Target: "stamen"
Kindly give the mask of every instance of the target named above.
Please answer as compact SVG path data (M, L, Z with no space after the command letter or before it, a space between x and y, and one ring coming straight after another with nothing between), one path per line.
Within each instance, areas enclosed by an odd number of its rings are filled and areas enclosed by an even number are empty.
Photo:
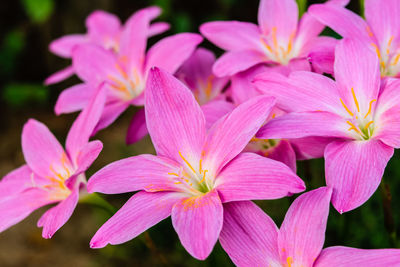
M357 108L357 111L360 112L359 106L355 93L353 88L351 88L351 90L354 100L355 103Z
M273 43L275 50L278 46L278 44L276 35L277 29L276 27L272 27L272 37Z
M212 89L212 84L213 76L210 75L207 80L207 85L205 91L206 96L209 98L210 98Z
M197 173L196 172L192 166L190 164L182 155L180 151L178 152L183 161L184 161L193 172L193 173Z
M368 129L371 124L375 122L373 121L371 121L367 123L364 128L365 130Z
M287 257L287 266L290 267L291 267L293 262L293 258L291 257Z
M391 64L391 66L393 66L397 65L398 62L400 58L400 54L397 54L394 60Z
M171 172L167 174L170 175L176 176L179 177L181 176L175 173Z
M260 39L263 44L267 49L269 52L275 54L271 47L265 42L263 38L260 38Z
M117 63L116 65L115 63L115 68L118 70L125 80L128 80L128 76L126 72L122 69L120 65Z
M340 99L340 100L342 104L345 109L350 115L352 118L354 115L345 104L341 98Z
M205 170L203 176L202 180L198 183L202 183L205 179L207 171L208 170Z
M373 34L369 26L367 26L366 29L369 36L369 37L373 37Z
M345 121L351 126L348 130L348 131L353 130L357 132L358 134L362 135L361 131L352 123L349 121Z
M381 60L381 54L379 48L375 43L371 43L371 44L375 49L376 54L377 54L379 59Z
M364 119L368 117L367 116L371 113L372 107L372 103L376 101L376 99L372 99L374 100L371 100L369 104L369 107L368 111L364 117Z
M202 172L202 159L200 159L199 164L200 175Z

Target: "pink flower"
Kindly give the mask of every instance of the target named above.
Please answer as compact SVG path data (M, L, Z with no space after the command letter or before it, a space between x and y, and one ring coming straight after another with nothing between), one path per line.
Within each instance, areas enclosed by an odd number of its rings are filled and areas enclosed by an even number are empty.
M22 136L22 149L27 164L13 171L4 177L0 182L0 232L26 218L33 211L43 206L55 203L59 203L45 212L38 222L38 226L43 228L43 238L50 238L59 228L63 226L72 214L77 204L79 196L79 190L85 186L86 180L84 173L97 157L102 148L102 143L98 141L87 142L101 114L105 99L105 90L100 90L94 99L82 112L73 124L67 137L65 150L45 125L31 118L24 126Z
M326 25L330 27L345 38L355 38L359 39L370 47L379 56L381 76L394 76L399 77L400 69L400 21L398 17L400 13L400 2L397 0L365 0L365 20L351 11L339 6L321 4L310 7L310 14Z
M232 202L224 205L224 223L219 242L235 264L239 267L262 266L281 267L297 267L301 266L308 267L347 267L352 266L375 267L398 266L400 255L400 249L359 249L348 247L336 246L323 249L327 220L329 212L329 205L332 189L325 187L302 194L291 205L279 230L273 220L251 201Z
M336 82L329 78L318 74L307 72L294 72L287 78L280 75L265 73L256 78L255 84L262 92L277 97L277 106L292 113L282 116L271 121L256 134L257 138L299 138L311 136L319 136L336 138L334 142L329 143L325 150L325 172L327 185L333 188L332 204L340 213L348 211L358 207L368 200L378 187L388 161L392 156L395 148L400 147L400 115L399 111L400 82L393 79L381 84L378 57L365 45L355 40L345 39L339 43L336 49L334 68L335 72Z
M57 39L50 43L49 50L53 53L61 57L67 58L71 58L73 49L78 45L85 44L94 44L115 52L118 53L120 46L120 38L129 28L130 21L135 20L135 16L138 16L140 13L147 12L152 20L159 16L161 9L155 6L152 6L138 11L129 18L125 26L122 26L118 17L105 11L98 10L91 13L86 20L87 34L70 34ZM68 67L55 73L46 79L45 84L48 85L57 83L73 75L75 72L72 66L68 66ZM149 28L148 37L159 34L169 29L169 24L162 22L153 23Z
M273 65L281 65L285 66L290 70L293 66L297 69L300 64L303 70L310 70L310 66L308 60L310 58L316 70L322 72L330 72L332 67L330 66L333 61L333 53L336 42L334 38L318 36L324 28L322 24L308 14L304 14L300 21L298 21L298 8L295 0L261 0L258 13L258 25L246 22L232 21L223 21L207 22L200 27L200 32L213 43L219 47L227 51L221 58L219 58L213 68L213 72L218 76L228 76L247 69L259 63L265 63ZM346 3L349 1L329 1L342 4Z
M264 96L257 97L241 105L218 121L209 131L206 130L203 112L189 89L168 73L155 68L151 71L147 89L145 110L148 130L158 155L141 155L121 160L107 166L95 174L88 182L88 191L111 194L138 191L122 208L99 229L91 241L91 248L100 248L110 244L119 244L129 240L171 215L173 225L183 245L190 254L199 259L205 259L213 249L222 227L223 217L223 203L251 199L273 199L304 191L304 182L284 164L250 153L240 153L265 120L274 104L273 98Z

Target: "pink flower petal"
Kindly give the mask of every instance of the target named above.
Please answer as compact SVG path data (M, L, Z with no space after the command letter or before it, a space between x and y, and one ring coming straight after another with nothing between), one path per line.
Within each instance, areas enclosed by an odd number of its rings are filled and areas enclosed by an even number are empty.
M276 35L278 40L283 40L288 41L292 35L296 34L297 27L298 23L298 9L297 4L295 0L261 0L260 3L258 13L258 24L262 30L263 34L268 35L275 27Z
M55 107L55 113L58 115L65 113L69 113L74 112L81 110L88 105L89 102L95 92L95 87L87 85L82 83L83 84L78 84L71 87L62 91L57 100Z
M93 131L93 135L94 135L99 131L107 127L113 123L130 105L129 102L114 101L116 102L107 103L104 107L101 117L98 122L98 123Z
M235 107L233 104L224 100L214 100L201 106L201 108L204 114L206 122L206 128L209 129L213 126L212 125L225 115L232 111Z
M228 114L215 123L210 130L206 142L204 146L205 156L204 166L207 166L210 175L216 175L225 165L242 151L268 117L275 103L274 99L270 97L260 96L252 99L240 105Z
M270 150L272 151L268 151L268 155L265 155L269 158L283 163L296 173L296 155L294 150L291 145L291 143L286 140L280 140L278 145Z
M148 31L148 37L152 37L161 34L170 29L170 24L163 22L157 22L152 24L151 24Z
M51 85L62 81L72 76L75 72L72 66L69 66L65 68L54 73L47 78L46 79L44 82L45 85Z
M249 201L243 201L239 202L224 203L224 221L222 230L220 236L220 242L223 248L227 253L235 265L239 267L258 266L280 266L280 260L277 245L278 230L273 220L256 205Z
M142 107L141 109L137 110L132 119L128 128L126 139L126 143L129 145L135 143L139 141L148 134L145 117L145 111Z
M87 42L87 38L85 35L81 34L73 34L71 35L67 35L57 39L51 42L49 46L49 50L53 53L61 57L69 58L71 57L73 48L77 45L83 44Z
M317 267L328 267L332 266L339 267L355 266L372 267L380 267L395 266L399 266L400 253L400 249L359 249L355 248L338 246L334 246L323 249L314 266Z
M298 160L305 160L309 159L320 158L324 156L324 151L327 145L336 139L332 138L326 137L306 137L304 138L300 138L292 139L291 138L290 143L295 151L296 152L296 156Z
M82 173L82 172L86 171L99 155L103 147L103 145L101 141L95 140L97 141L92 141L88 143L81 149L79 154L77 156L77 161L78 169L76 170L76 174Z
M194 160L198 162L201 153L205 138L205 120L202 112L191 91L187 88L178 80L170 74L157 68L153 68L150 72L145 96L146 100L145 108L147 125L151 138L158 155L173 159L179 162L183 162L181 156L188 158L189 161Z
M217 177L216 183L216 187L220 195L222 202L238 201L243 200L270 199L275 199L283 197L293 193L299 193L305 189L304 183L289 167L282 163L253 153L241 153L226 166Z
M176 191L176 186L174 185L174 181L169 173L175 173L179 170L179 166L173 161L167 158L151 155L141 155L124 159L114 162L101 169L90 178L87 187L88 192L99 192L109 194L116 194L136 191L140 190L155 191Z
M176 231L183 246L192 256L200 260L206 259L211 252L218 239L223 223L223 207L220 199L219 199L217 191L214 190L200 196L194 196L189 198L185 198L176 203L173 208L171 213L172 223Z
M394 149L382 143L380 140L372 140L363 141L336 141L329 144L325 150L325 165L326 181L327 185L333 188L332 203L336 210L341 213L349 211L358 207L368 200L375 191L379 185L387 163L393 155Z
M261 39L261 33L259 29L255 24L246 22L234 21L216 21L214 22L209 22L202 24L200 28L200 32L210 41L219 47L223 49L228 51L249 50L257 49L261 44L260 37Z
M281 226L278 236L278 243L281 262L291 262L295 266L311 266L320 253L324 243L326 226L329 212L329 207L332 191L329 187L322 187L320 188L303 194L294 201L287 212L284 220Z
M45 212L42 216L37 223L38 227L43 227L42 237L47 239L52 237L56 231L62 227L68 220L71 216L78 202L79 196L79 188L74 189L70 195L64 200L60 202L57 206L53 207Z
M170 73L175 73L181 65L193 52L197 46L197 45L201 43L203 38L200 35L192 33L182 33L174 35L164 38L151 47L148 52L146 57L145 70L146 74L151 67L158 67Z
M335 50L338 40L334 38L322 36L312 40L308 46L305 49L309 50L308 56L310 61L312 65L313 70L318 73L323 73L334 74L334 68Z
M88 32L88 36L91 42L104 47L108 48L109 43L113 44L113 42L118 36L121 29L121 23L119 19L116 15L100 10L96 10L89 15L86 20L86 25Z
M126 242L134 238L149 228L161 221L170 216L173 205L178 201L181 196L175 193L160 192L156 193L150 193L141 191L137 193L128 200L121 209L110 218L96 233L90 242L90 248L100 248L104 247L108 244L112 244L114 245Z
M51 169L55 167L54 164L60 162L63 158L67 161L66 164L70 164L68 159L65 154L64 150L58 141L45 125L40 122L33 119L30 119L24 126L22 134L22 148L25 159L28 165L34 172L43 177L53 177L54 173Z
M243 50L241 51L233 51L227 52L220 57L216 62L213 67L213 72L217 77L221 77L233 75L239 72L244 71L257 64L267 61L267 58L261 52L252 50Z

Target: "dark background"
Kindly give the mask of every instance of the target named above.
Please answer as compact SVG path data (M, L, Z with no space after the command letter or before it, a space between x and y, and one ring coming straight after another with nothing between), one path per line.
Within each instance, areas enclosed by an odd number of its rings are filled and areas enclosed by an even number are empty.
M49 53L47 47L51 40L66 34L85 32L84 21L87 15L98 8L117 14L123 22L136 10L151 5L160 5L164 11L159 20L171 23L171 30L166 34L150 39L150 44L169 34L185 31L197 32L198 26L207 21L226 19L256 22L258 5L258 1L228 0L175 0L155 0L151 1L139 0L122 1L110 0L71 0L67 1L55 0L6 0L1 3L0 18L0 177L24 163L20 142L20 135L24 123L31 117L44 122L63 143L69 128L76 114L57 116L53 114L53 108L58 95L64 89L78 82L76 77L50 87L44 87L43 82L46 77L69 64L68 60L59 58ZM232 266L231 262L218 244L206 262L196 261L183 249L169 219L162 222L134 240L118 246L110 246L100 250L91 250L88 246L89 241L95 232L110 215L102 210L83 204L78 206L70 221L49 240L41 239L41 229L36 227L36 222L45 209L37 211L21 223L0 234L0 266ZM340 245L364 248L383 248L399 246L396 236L399 232L400 184L400 153L396 153L386 169L383 184L366 204L356 210L340 215L332 208L329 218L325 246ZM132 155L154 152L148 138L133 146L126 147L124 142L126 130L134 109L127 112L110 127L98 134L97 138L103 141L105 145L103 152L88 173L88 178L94 172L110 162ZM298 163L299 174L306 182L308 190L324 185L323 159ZM282 222L285 212L295 197L278 200L257 202L275 221L278 225ZM130 194L117 196L106 196L116 207L120 207ZM352 0L349 8L359 13L361 2ZM218 54L222 52L205 41L202 45L212 49ZM324 34L333 35L332 31L326 30ZM393 198L391 204L388 192L392 193ZM309 4L324 1L309 1Z

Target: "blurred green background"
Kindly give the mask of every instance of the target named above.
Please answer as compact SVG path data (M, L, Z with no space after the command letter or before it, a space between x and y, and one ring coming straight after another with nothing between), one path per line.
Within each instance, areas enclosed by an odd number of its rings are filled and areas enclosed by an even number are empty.
M211 20L231 19L256 22L258 4L258 0L247 1L239 0L133 0L127 1L105 0L71 0L67 1L55 0L7 0L2 2L0 13L0 128L0 177L24 163L20 145L20 135L23 125L29 117L45 122L62 143L76 114L55 116L53 112L55 101L62 90L78 82L77 77L50 87L43 86L43 82L46 77L69 64L68 60L59 58L49 53L47 47L51 40L66 34L85 32L84 21L87 15L98 8L117 14L124 22L134 11L149 5L159 5L164 11L160 19L171 23L172 27L168 34L150 39L150 44L169 34L185 31L197 32L201 23ZM44 209L37 211L23 222L0 234L0 266L219 266L229 266L233 265L218 244L206 262L200 262L190 257L180 244L169 218L134 240L118 246L110 246L100 250L90 250L88 244L90 239L98 228L111 215L104 211L87 205L79 205L69 222L50 240L41 239L41 230L36 227L36 222ZM356 210L340 215L332 208L329 218L325 246L340 245L364 248L400 247L395 233L400 233L400 155L396 152L386 170L382 185L368 202ZM133 146L126 147L124 141L127 127L134 110L126 113L109 128L99 133L98 137L105 145L103 152L89 172L87 177L103 166L113 161L129 156L144 153L152 153L153 149L148 138ZM323 159L298 163L299 174L306 182L308 190L324 185ZM257 202L275 221L279 226L294 197L279 200ZM127 194L118 196L106 196L116 207L120 207L131 195ZM352 0L348 8L359 13L361 1ZM299 0L301 13L306 10L306 4L325 1L311 1ZM222 52L205 41L202 45L214 50L218 54ZM323 33L335 36L329 29Z

